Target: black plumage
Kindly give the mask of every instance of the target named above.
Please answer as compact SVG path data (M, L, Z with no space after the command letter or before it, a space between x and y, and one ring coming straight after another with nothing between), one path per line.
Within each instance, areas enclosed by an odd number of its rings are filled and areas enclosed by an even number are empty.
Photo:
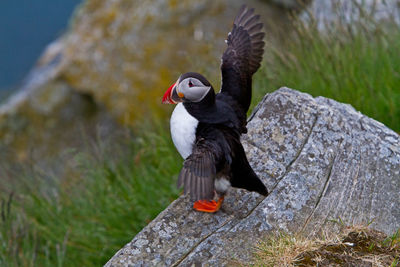
M215 94L213 87L200 102L183 101L183 105L189 114L196 118L199 122L196 129L196 138L192 153L185 161L178 179L178 187L184 186L184 192L190 194L192 200L212 199L214 195L214 179L227 179L233 187L243 188L251 191L255 191L263 195L268 195L267 189L254 172L249 164L240 140L240 135L247 132L246 125L246 114L250 106L252 90L252 76L258 69L262 60L264 44L263 40L264 34L262 30L263 25L259 20L259 16L254 14L254 10L243 6L234 21L233 28L226 41L227 47L222 57L221 69L222 75L222 84L221 93ZM181 76L178 82L191 77L198 79L206 86L211 86L209 82L201 75L197 73L186 73ZM226 192L216 192L222 194Z

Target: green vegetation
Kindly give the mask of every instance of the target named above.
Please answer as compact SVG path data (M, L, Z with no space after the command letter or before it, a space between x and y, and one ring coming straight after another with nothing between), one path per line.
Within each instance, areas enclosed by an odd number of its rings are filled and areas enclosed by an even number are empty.
M103 264L173 200L179 195L174 185L182 162L171 142L167 122L155 119L135 132L135 138L127 137L123 148L119 153L111 152L100 144L96 154L75 152L76 169L70 181L63 182L40 171L28 172L15 180L28 181L16 188L11 199L9 193L0 193L0 266L97 266ZM355 24L351 28L343 25L336 25L326 29L324 33L319 33L315 25L296 24L294 33L280 49L268 47L266 56L268 60L255 77L253 107L264 94L285 86L304 91L316 96L321 95L352 104L355 108L387 125L396 131L400 131L400 32L398 26L367 23Z
M180 157L174 150L166 125L157 123L143 127L149 130L146 134L138 132L139 137L133 139L128 137L124 146L126 151L115 154L111 154L99 145L92 151L99 151L94 155L74 152L77 165L75 176L62 184L39 172L23 176L27 183L20 186L20 190L11 199L4 197L0 203L1 214L0 221L0 266L99 266L103 264L171 202L179 195L176 186L176 177L181 165Z
M309 93L314 96L323 96L334 99L340 102L348 103L363 113L383 123L395 131L400 132L400 28L389 22L387 24L373 23L372 19L367 17L358 22L354 22L352 27L339 24L333 24L325 29L326 33L322 35L318 30L315 22L307 25L300 23L294 24L295 31L292 37L279 49L267 48L268 62L257 76L255 84L256 92L256 98L259 99L266 93L259 88L266 88L269 93L283 86Z

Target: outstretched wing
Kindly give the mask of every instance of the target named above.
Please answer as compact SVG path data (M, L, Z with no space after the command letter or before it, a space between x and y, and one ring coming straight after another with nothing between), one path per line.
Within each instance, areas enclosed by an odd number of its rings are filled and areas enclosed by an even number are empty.
M243 5L234 21L233 29L228 35L228 37L226 41L228 46L223 54L221 67L222 77L222 84L221 93L227 94L233 97L239 104L242 108L244 113L246 113L249 107L251 100L251 95L252 85L251 81L252 75L259 69L264 51L264 44L263 39L265 34L262 30L263 24L259 21L260 15L254 15L254 9L249 9Z

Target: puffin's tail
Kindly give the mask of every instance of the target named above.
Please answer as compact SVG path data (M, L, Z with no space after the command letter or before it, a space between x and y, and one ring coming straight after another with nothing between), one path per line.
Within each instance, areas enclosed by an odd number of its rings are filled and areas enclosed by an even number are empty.
M235 171L231 181L231 185L234 187L246 189L247 190L256 192L264 196L268 196L268 191L264 184L262 183L260 179L254 172L250 166L247 167L249 168L239 168Z
M242 188L251 191L257 192L262 195L266 196L268 195L268 191L266 187L260 179L255 173L248 161L244 150L241 144L239 146L235 146L235 152L234 150L235 157L231 166L232 176L231 180L231 184L233 187Z

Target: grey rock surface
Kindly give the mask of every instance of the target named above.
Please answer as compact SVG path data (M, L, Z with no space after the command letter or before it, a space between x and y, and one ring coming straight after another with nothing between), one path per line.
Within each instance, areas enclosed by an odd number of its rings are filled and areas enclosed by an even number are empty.
M276 232L283 231L310 234L319 234L322 230L337 231L339 226L331 220L341 220L348 225L370 223L373 228L391 234L400 227L400 140L399 135L378 122L359 113L349 105L340 103L321 97L314 98L309 95L286 88L281 88L276 92L266 95L253 114L248 125L248 134L242 138L251 165L267 186L271 194L265 197L242 190L231 189L220 211L215 214L207 214L194 211L188 198L182 196L175 201L112 258L105 266L192 266L200 263L204 266L228 266L235 262L249 263L257 242Z

